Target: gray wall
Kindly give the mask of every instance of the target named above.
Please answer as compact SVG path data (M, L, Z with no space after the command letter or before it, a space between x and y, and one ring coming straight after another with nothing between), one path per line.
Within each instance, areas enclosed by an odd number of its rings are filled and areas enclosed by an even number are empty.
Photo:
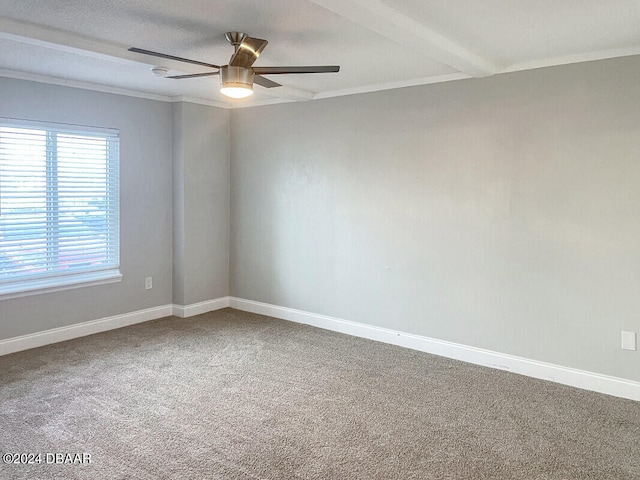
M231 295L241 297L635 380L640 380L640 353L620 350L620 330L640 331L640 57L632 57L304 103L278 105L233 111L231 117Z
M121 133L121 247L123 282L0 301L0 339L175 302L184 306L229 294L640 381L640 352L620 351L620 330L640 331L640 187L640 84L640 59L632 57L493 77L319 101L228 111L185 103L171 104L0 77L0 116L118 128ZM154 290L144 291L144 276L154 276Z
M229 111L187 103L167 103L5 78L0 78L0 116L36 120L116 128L120 130L121 146L121 262L122 282L0 301L0 340L105 317L173 303L187 305L226 296L229 290ZM144 290L145 276L153 276L153 290Z
M0 301L0 339L7 338L156 306L170 304L172 300L172 276L171 129L171 105L166 103L0 77L0 116L36 120L116 128L120 130L121 204L121 264L123 282ZM144 290L145 276L153 276L153 290Z
M173 104L173 207L174 211L173 248L173 302L179 305L187 305L227 296L229 292L229 145L230 139L228 110L181 102Z

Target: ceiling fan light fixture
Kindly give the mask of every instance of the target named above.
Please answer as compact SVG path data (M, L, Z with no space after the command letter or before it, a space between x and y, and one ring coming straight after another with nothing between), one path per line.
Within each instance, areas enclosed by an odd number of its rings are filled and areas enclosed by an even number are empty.
M249 68L240 67L227 65L220 68L220 92L224 95L231 98L245 98L253 94L253 82L254 72Z
M252 95L253 91L252 86L247 85L243 84L238 84L236 85L228 85L221 87L221 93L226 96L230 98L238 99L245 98Z

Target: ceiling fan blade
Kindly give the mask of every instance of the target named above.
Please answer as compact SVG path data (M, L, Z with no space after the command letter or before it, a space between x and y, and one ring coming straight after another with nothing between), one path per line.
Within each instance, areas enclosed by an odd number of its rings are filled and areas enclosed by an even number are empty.
M266 88L270 88L279 87L282 85L264 77L258 75L254 75L254 83L255 83L262 86Z
M237 48L229 63L230 66L237 66L247 68L251 67L256 60L267 45L269 41L261 39L249 37L245 37L244 39Z
M176 79L184 79L202 77L210 76L214 76L219 74L219 72L207 72L209 73L188 74L184 75L170 76L165 77L165 78Z
M322 73L339 72L340 68L339 66L284 66L280 67L253 67L255 74L265 75L269 74L295 74L318 73Z
M175 56L146 50L133 47L128 49L128 51L167 59L209 67L219 69L220 66L213 64L197 61Z

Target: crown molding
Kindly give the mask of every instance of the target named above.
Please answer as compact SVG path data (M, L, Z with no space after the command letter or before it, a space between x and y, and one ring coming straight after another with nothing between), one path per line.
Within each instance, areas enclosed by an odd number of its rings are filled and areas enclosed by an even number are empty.
M447 82L472 78L468 75L464 73L455 73L400 81L367 85L352 88L322 92L314 95L314 99L332 98L335 97L360 94L416 86Z
M76 88L126 96L165 102L172 102L171 97L117 87L103 85L89 82L66 79L37 74L8 70L0 69L0 77L10 78L48 84Z
M640 45L617 49L609 49L566 56L540 59L512 64L499 72L501 73L507 73L557 66L579 63L629 56L640 55Z
M169 101L172 103L178 103L182 102L208 106L225 109L229 109L233 107L229 104L212 100L198 98L194 97L184 96L172 96Z

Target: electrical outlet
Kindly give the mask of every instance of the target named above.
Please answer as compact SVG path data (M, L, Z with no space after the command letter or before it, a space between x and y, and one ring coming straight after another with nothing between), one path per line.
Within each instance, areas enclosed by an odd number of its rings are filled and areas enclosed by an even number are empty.
M637 350L636 332L632 332L622 331L621 338L622 342L621 348L625 350L630 350L634 351Z
M146 277L145 280L145 289L148 290L152 289L153 288L152 277Z

